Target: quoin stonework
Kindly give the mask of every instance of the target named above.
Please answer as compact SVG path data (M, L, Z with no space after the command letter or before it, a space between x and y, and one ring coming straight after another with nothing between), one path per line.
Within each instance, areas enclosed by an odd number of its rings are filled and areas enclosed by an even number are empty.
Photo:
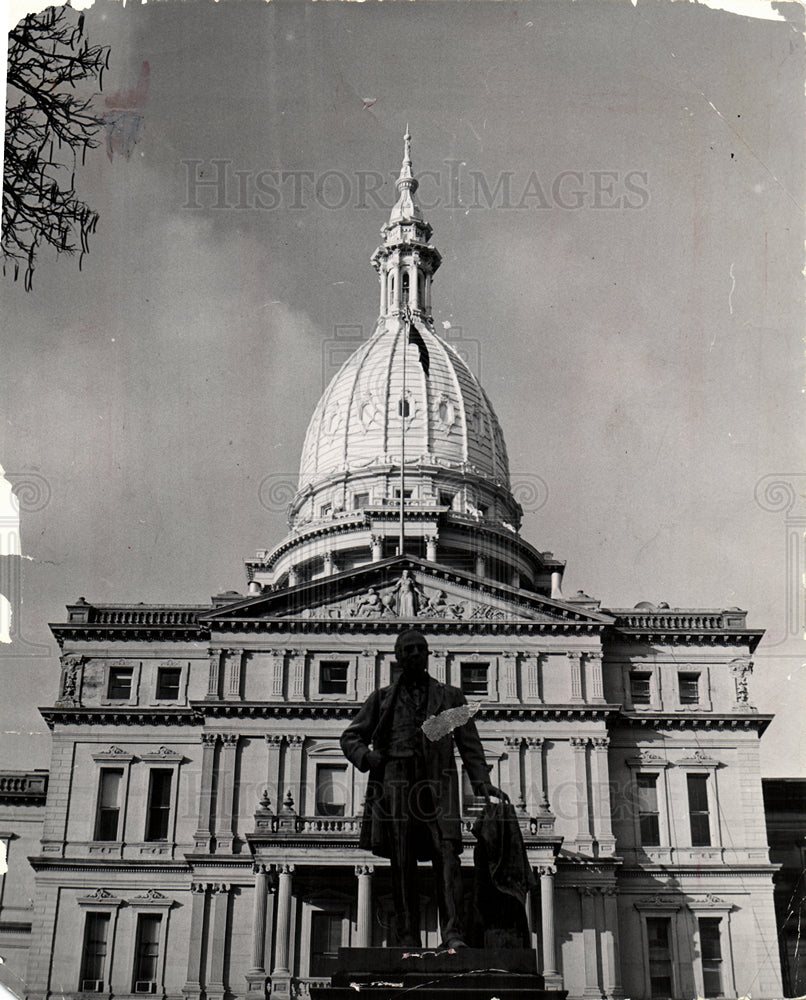
M369 692L393 678L393 645L400 628L416 624L429 638L432 674L480 704L476 718L494 783L507 791L518 815L535 882L527 914L545 985L580 998L779 997L781 981L759 759L759 740L771 719L753 708L753 653L763 633L747 628L744 610L610 607L583 593L563 594L564 562L520 537L521 508L512 494L505 440L490 399L458 353L433 330L432 293L441 258L420 208L408 136L394 205L372 260L381 285L378 327L331 379L309 423L287 537L246 561L247 594L228 592L197 606L101 604L78 598L52 630L61 652L61 675L43 696L53 747L49 773L2 776L3 827L11 864L2 899L0 938L6 959L31 998L150 995L175 1000L302 997L328 980L339 947L383 946L392 940L394 918L386 862L357 848L366 777L347 765L338 738ZM482 805L464 780L465 873L472 878L472 824ZM432 892L423 904L423 942L440 943Z

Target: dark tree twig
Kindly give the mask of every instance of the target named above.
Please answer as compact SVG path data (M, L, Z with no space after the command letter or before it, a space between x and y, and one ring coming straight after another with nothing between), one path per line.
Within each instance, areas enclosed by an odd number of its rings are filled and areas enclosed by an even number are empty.
M73 254L79 249L79 267L98 220L98 214L75 196L75 168L80 159L83 164L87 149L96 147L100 121L90 112L92 99L76 96L75 89L85 81L97 80L100 89L109 54L108 46L90 46L84 34L84 15L74 18L72 9L62 7L27 16L9 33L8 96L6 120L2 232L3 271L12 270L15 281L24 267L25 290L30 290L38 251L42 244L49 244L59 253Z

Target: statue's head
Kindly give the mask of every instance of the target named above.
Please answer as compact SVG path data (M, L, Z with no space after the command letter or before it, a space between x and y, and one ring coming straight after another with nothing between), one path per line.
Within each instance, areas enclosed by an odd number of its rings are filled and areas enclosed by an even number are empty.
M425 635L417 629L406 629L398 635L395 645L395 658L402 670L404 677L411 678L423 677L427 672L428 662L428 645Z

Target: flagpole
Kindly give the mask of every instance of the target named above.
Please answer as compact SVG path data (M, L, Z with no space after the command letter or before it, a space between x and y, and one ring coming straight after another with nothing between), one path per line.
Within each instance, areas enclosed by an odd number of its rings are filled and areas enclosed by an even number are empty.
M407 304L403 310L402 317L404 327L401 331L404 335L402 339L403 343L403 369L402 394L400 407L401 421L401 450L400 483L399 532L399 556L404 555L405 531L405 437L407 402L405 394L406 390L406 356L408 344L408 337L411 318Z

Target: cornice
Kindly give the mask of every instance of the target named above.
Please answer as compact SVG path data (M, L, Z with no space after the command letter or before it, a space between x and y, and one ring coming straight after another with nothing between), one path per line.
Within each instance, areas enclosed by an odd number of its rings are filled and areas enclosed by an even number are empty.
M619 882L629 880L636 882L635 891L646 891L646 887L640 883L649 878L656 879L660 871L667 877L673 873L675 877L690 876L696 879L706 875L721 879L741 880L749 876L762 877L766 880L781 867L776 864L754 864L744 865L732 863L728 866L723 862L710 863L705 862L694 864L676 864L648 865L644 867L622 867L619 873ZM689 895L686 889L680 889L681 895ZM623 891L627 886L621 886Z
M387 634L399 631L400 619L385 619L279 618L229 618L213 623L215 632L247 633L262 632L273 634L285 632L297 634L341 633L356 634ZM461 620L418 620L418 624L427 624L428 634L487 635L506 635L539 634L560 635L569 634L598 636L605 626L600 622L548 621L523 620L497 621L485 619Z
M114 624L89 622L64 624L50 622L49 626L61 650L66 640L77 641L167 641L171 642L192 641L202 642L209 639L209 630L206 626L198 624L166 625Z
M203 718L195 708L155 708L130 706L122 707L62 707L48 706L39 708L39 712L50 729L57 725L163 725L174 726L199 725L203 724Z
M757 730L760 736L766 729L775 716L756 713L732 714L697 712L683 714L658 712L641 714L620 712L616 721L617 725L643 728L684 730L689 728L726 730L730 729Z
M693 629L658 626L653 628L629 628L616 625L609 630L608 638L647 643L663 643L672 640L679 645L724 645L746 647L753 653L764 635L764 630L742 629L735 629L720 627L712 629Z
M200 717L249 718L300 718L349 719L361 708L361 700L352 703L338 702L284 702L272 703L264 702L200 701L190 703ZM577 704L555 705L535 705L512 704L483 706L476 714L476 719L503 720L548 720L552 719L605 720L615 716L619 709L619 705L583 705Z
M74 858L54 858L38 855L28 857L28 862L35 871L59 871L121 873L129 874L142 872L147 873L186 875L190 874L191 869L186 863L170 861L161 864L152 860L142 861L136 859L126 860L118 858L109 860L94 858L90 860Z

